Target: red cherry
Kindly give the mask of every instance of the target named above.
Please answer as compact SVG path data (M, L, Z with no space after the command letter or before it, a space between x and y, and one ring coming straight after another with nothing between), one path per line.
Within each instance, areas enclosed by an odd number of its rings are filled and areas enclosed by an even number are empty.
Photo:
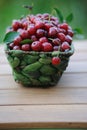
M61 44L61 42L59 38L54 38L56 39L53 39L52 43L54 44L52 45L57 45L57 46Z
M44 13L42 17L43 19L48 20L50 16L48 13Z
M21 28L21 22L18 20L13 20L12 25L12 29L13 27L14 31L17 31L18 28Z
M69 43L73 42L72 41L72 37L68 35L66 35L65 40L66 41Z
M10 49L13 49L14 45L13 41L12 43L9 44Z
M49 30L49 28L53 27L53 24L51 23L45 23L45 28L48 32Z
M58 26L63 29L68 30L68 24L67 23L63 23Z
M45 31L42 29L38 29L36 32L36 36L39 38L43 37L45 35Z
M58 33L58 37L61 41L62 42L66 41L65 40L65 35L62 33Z
M61 50L63 51L71 49L70 48L70 46L68 42L63 42L61 46Z
M40 42L38 41L36 41L32 43L31 46L32 50L35 51L40 51L41 49Z
M66 35L67 33L68 32L64 29L60 28L58 28L58 33L62 33Z
M52 59L52 63L53 65L57 65L60 64L61 61L59 57L53 57Z
M59 47L60 46L54 46L53 49L53 51L58 51Z
M20 46L17 46L17 45L13 47L13 50L20 50Z
M22 39L26 39L29 38L29 35L27 30L22 30L22 33L21 31L20 35Z
M30 35L34 35L36 31L36 29L34 25L30 25L28 29L29 36Z
M45 37L41 37L39 40L41 43L48 42L48 39Z
M73 37L74 33L73 31L69 29L68 31L68 35L72 37Z
M21 46L21 49L24 51L30 51L31 47L30 49L30 44L25 44Z
M49 35L48 33L49 37L56 37L57 35L57 28L56 27L53 27L49 28Z
M22 23L22 25L23 29L27 29L28 27L28 22L26 21Z
M31 40L36 41L37 41L37 37L35 35L31 35Z
M35 23L35 28L37 29L41 29L39 28L43 29L44 27L44 23L41 21L39 21Z
M20 43L22 40L23 39L19 36L17 36L14 40L14 45L20 45Z
M52 47L51 43L47 42L44 42L42 45L42 51L47 52L49 52L53 50L53 45Z

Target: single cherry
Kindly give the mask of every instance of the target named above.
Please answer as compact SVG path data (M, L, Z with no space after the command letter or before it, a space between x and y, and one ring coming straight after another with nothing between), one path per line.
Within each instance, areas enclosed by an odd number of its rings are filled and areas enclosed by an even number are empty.
M42 45L42 51L47 52L49 52L53 50L53 48L52 44L48 42L44 42Z
M30 44L25 44L21 46L21 49L24 51L30 51L31 47L30 48Z
M53 65L57 65L60 64L61 61L59 57L53 57L52 59L52 63Z
M36 41L32 43L31 46L32 50L35 51L40 51L41 49L40 42L38 41Z

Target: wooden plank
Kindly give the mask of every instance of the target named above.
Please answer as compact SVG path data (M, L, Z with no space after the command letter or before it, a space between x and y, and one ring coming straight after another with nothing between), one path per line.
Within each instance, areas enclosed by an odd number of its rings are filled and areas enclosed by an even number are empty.
M69 64L67 68L66 69L66 74L67 72L72 73L70 72L76 73L81 72L79 73L84 73L85 72L86 74L87 70L87 61L82 62L82 61L77 62L77 61L73 62L69 62ZM7 75L12 74L12 70L9 64L0 64L0 75L6 75L9 74Z
M0 75L7 75L12 74L12 70L9 64L0 64Z
M69 64L66 70L66 72L72 73L70 72L75 73L86 73L87 71L87 61L82 61L84 62L81 61L77 62L79 61L75 61L73 62L69 62Z
M33 128L87 128L87 105L38 105L30 106L32 105L28 105L26 106L0 106L0 128Z
M58 87L47 88L49 89L35 88L25 88L14 90L0 90L0 105L17 105L24 104L22 105L26 104L25 105L29 104L33 105L35 104L44 105L42 104L49 105L66 104L87 104L87 88L64 88L60 87L56 86Z
M70 57L70 61L78 61L76 62L81 61L83 61L81 62L86 61L87 61L87 51L85 52L76 52Z
M0 64L8 64L8 63L7 59L5 55L1 56L0 57Z
M76 88L82 87L86 87L87 89L87 73L77 73L79 74L70 73L72 74L64 73L61 78L57 85L55 86L58 87L62 88L60 87L69 88L67 87L71 88L75 88L78 87ZM20 89L22 86L15 82L12 75L1 75L0 78L0 89Z

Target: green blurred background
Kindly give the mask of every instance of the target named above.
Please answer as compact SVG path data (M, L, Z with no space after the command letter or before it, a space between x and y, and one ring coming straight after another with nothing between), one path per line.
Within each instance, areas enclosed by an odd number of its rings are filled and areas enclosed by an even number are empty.
M0 43L2 43L2 39L3 39L5 33L5 29L10 25L13 19L17 19L24 15L28 14L28 10L21 7L24 5L31 5L33 2L34 6L33 11L32 13L36 14L37 13L44 13L46 12L51 13L53 8L56 7L60 10L61 10L65 18L69 13L73 12L74 18L71 24L70 24L73 28L77 28L77 27L82 29L83 31L83 35L84 33L85 38L87 38L87 0L0 0Z

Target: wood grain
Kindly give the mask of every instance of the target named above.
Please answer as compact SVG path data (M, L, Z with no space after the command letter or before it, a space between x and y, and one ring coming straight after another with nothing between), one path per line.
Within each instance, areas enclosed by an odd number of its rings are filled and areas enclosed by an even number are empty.
M1 106L0 109L0 128L33 128L83 128L87 128L87 105L54 105L37 105L33 106L29 105L25 106L21 105L23 106Z
M70 61L68 66L66 70L63 74L60 80L56 86L47 88L48 89L38 88L32 88L32 86L28 87L24 87L21 85L15 82L12 75L12 70L6 58L4 51L4 46L0 44L0 129L25 128L87 128L87 40L84 40L80 41L74 41L75 51L74 55L70 58Z

